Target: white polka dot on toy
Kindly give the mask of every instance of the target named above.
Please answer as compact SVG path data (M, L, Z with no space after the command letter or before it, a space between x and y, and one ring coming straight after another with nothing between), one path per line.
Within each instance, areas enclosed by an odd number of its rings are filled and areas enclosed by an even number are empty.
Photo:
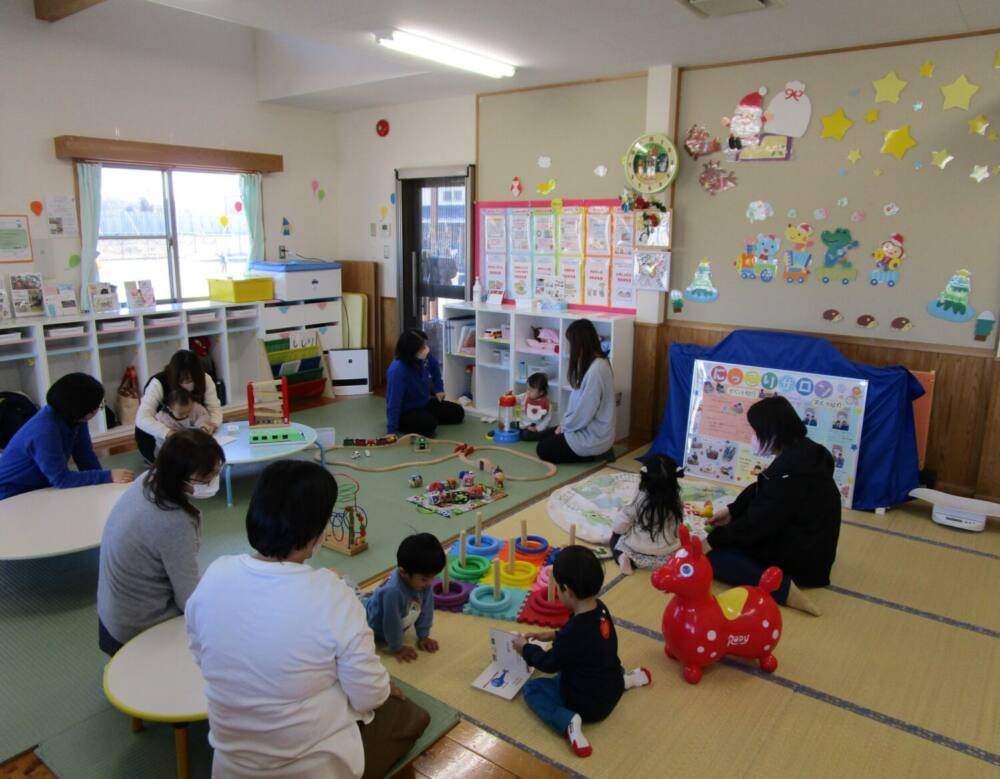
M764 651L769 651L771 647L769 644L768 645L764 645L764 648L763 646Z
M707 636L708 640L713 641L717 638L717 634L715 630L710 630L707 632Z
M764 621L763 619L762 626L765 628L769 627L769 621L765 619Z
M674 557L681 559L688 557L689 552L685 549L681 548L675 552Z
M780 634L779 630L775 629L772 633L772 639L777 640Z
M714 651L710 653L710 657L713 658L714 658L717 656L717 652L714 652Z
M705 650L703 646L698 646L697 648L697 652L700 653L704 653Z

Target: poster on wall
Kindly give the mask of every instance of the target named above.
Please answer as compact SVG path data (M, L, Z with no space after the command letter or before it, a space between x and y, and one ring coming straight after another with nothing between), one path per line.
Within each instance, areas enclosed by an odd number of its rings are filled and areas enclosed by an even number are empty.
M538 255L550 255L555 254L555 215L551 209L533 211L533 254Z
M31 245L30 230L27 215L0 215L0 263L30 263L33 259Z
M633 232L634 216L633 212L624 212L620 209L614 209L613 214L613 233L614 255L631 259L634 248L634 237Z
M510 253L515 254L530 254L531 250L530 212L526 209L514 209L509 212Z
M579 258L561 257L559 263L561 275L565 285L565 302L568 304L579 304L583 303L583 294L582 263Z
M610 260L606 257L587 257L585 265L586 274L585 295L585 304L591 306L609 306L610 272Z
M583 247L583 209L578 207L564 208L559 215L559 255L581 256Z
M608 257L611 252L611 222L610 207L592 207L587 210L586 229L586 256L593 256Z
M634 308L635 302L633 258L629 256L625 257L615 256L612 261L611 296L611 306L622 308Z
M534 271L535 291L536 297L540 297L545 286L546 282L557 277L556 257L550 255L548 256L534 256Z
M507 259L505 254L486 254L486 291L488 296L491 297L497 294L502 294L506 288L506 275Z
M534 291L532 284L532 265L530 257L514 257L511 262L512 292L517 307L531 307Z
M867 381L760 367L696 360L694 365L683 466L688 474L742 486L750 485L774 458L767 453L754 450L752 430L746 419L747 409L760 398L779 395L788 399L804 422L809 438L825 447L834 458L834 478L840 490L843 505L849 508L852 504L867 393Z
M484 215L484 223L485 246L487 253L504 253L507 251L506 228L506 214L502 211L487 211Z

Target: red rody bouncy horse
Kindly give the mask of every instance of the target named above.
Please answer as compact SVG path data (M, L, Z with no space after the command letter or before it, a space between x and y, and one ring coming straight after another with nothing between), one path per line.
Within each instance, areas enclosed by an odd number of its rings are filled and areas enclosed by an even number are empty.
M772 652L781 637L782 621L778 606L770 594L780 586L783 574L779 568L771 566L761 575L759 586L739 586L726 591L716 597L711 594L713 571L710 561L703 555L700 538L691 536L687 528L682 525L679 529L681 545L668 562L652 574L652 584L659 590L675 594L666 607L662 619L666 655L683 663L684 680L696 685L701 679L704 667L716 663L725 655L756 658L764 671L770 673L776 670L778 663Z

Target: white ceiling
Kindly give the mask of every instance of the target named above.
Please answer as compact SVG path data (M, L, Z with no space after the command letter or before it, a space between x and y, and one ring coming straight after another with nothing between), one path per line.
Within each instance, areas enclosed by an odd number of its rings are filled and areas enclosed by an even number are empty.
M693 65L956 33L1000 27L1000 0L779 0L783 7L712 19L703 18L674 0L409 0L149 0L157 3L256 29L258 95L263 100L334 111L576 80L639 71L661 64ZM399 28L490 55L519 67L515 78L495 80L437 66L377 46L371 33Z

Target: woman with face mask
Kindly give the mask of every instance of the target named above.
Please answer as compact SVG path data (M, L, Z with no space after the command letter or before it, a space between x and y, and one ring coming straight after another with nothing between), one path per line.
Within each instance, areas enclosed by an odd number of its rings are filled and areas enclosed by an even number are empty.
M778 566L784 573L783 583L774 594L776 602L816 615L821 614L818 608L798 587L824 587L830 583L830 573L835 559L841 519L841 496L833 477L834 461L828 449L806 437L806 427L790 403L784 397L770 397L757 402L747 411L747 419L753 431L753 453L759 457L774 456L774 461L728 506L715 513L709 524L715 526L706 543L716 579L734 585L756 585L767 566Z
M194 502L214 496L219 490L220 473L225 461L223 450L211 436L200 430L182 430L169 437L160 450L153 467L121 496L112 509L102 535L97 601L100 649L113 656L122 645L147 628L183 613L188 599L200 580L197 558L201 537L201 513Z
M153 463L157 439L162 440L175 432L155 418L164 407L164 399L175 389L184 389L191 393L195 402L204 406L208 413L208 418L200 427L208 434L214 433L223 421L222 410L213 379L206 374L198 357L193 351L181 349L174 353L165 369L151 377L145 387L135 422L135 438L138 449L148 463Z

